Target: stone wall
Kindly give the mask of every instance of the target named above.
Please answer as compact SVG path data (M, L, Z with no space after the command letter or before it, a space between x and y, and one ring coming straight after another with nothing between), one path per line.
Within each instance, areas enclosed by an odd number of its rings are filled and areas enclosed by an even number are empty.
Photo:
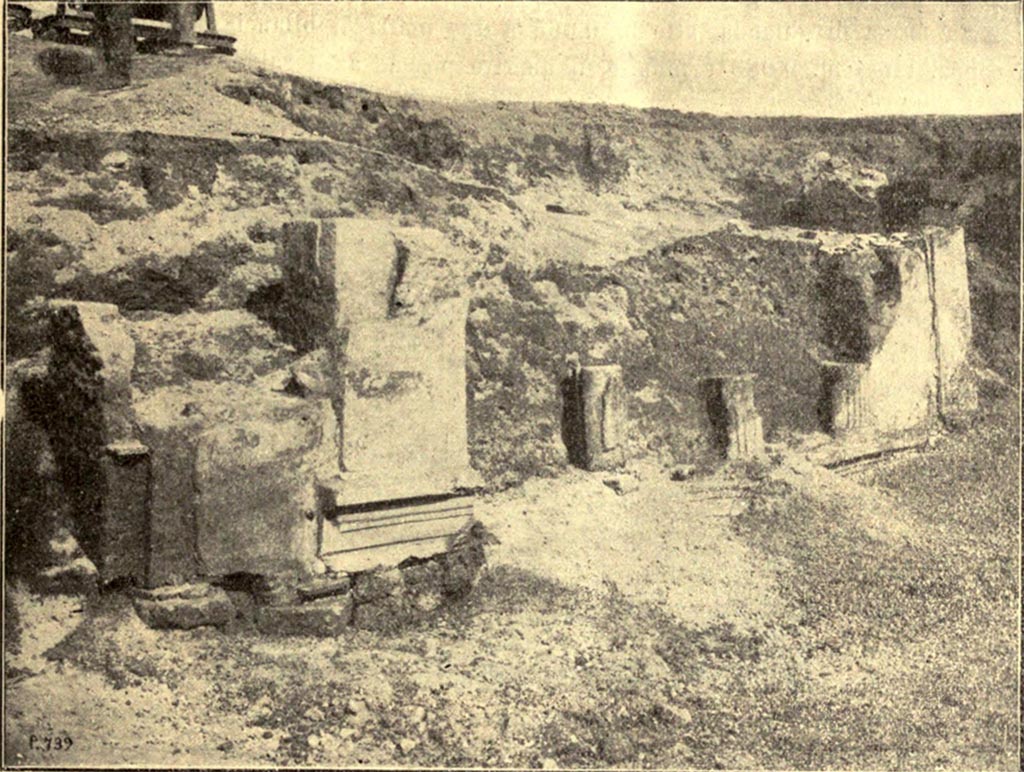
M864 418L873 429L885 433L911 429L927 423L934 415L934 392L935 364L932 328L932 306L927 265L922 251L911 248L903 248L891 253L899 272L899 298L892 311L892 324L867 358L868 367L864 371L858 388L862 402L870 411Z
M835 433L890 434L926 428L940 418L949 419L977 408L976 393L968 361L971 339L971 324L963 230L932 227L917 236L905 236L871 247L886 263L885 271L858 271L861 283L853 293L853 301L831 311L841 317L846 339L862 342L848 351L857 355L845 361L823 363L823 426ZM856 254L838 256L855 263Z
M466 436L465 300L405 292L395 301L409 249L383 221L345 219L289 223L283 230L285 320L280 332L299 349L289 347L246 312L193 313L165 319L125 320L114 305L60 301L50 307L51 352L47 369L38 379L35 414L42 416L80 540L105 581L126 580L151 588L237 575L261 575L293 582L321 574L325 517L333 522L342 506L417 508L420 498L466 496L481 481L470 467ZM402 517L370 539L348 537L363 551L358 562L342 561L347 572L446 552L450 537L472 519L471 496L466 504L435 517L431 508ZM241 367L194 368L196 340L207 359L252 341L260 351ZM432 240L407 228L407 241L421 248ZM144 358L136 368L134 335L143 342ZM377 544L411 546L382 555Z
M966 252L963 229L944 229L932 227L924 230L924 248L932 278L933 321L937 364L937 398L939 414L945 419L954 420L977 409L977 391L968 361L972 338L972 323Z

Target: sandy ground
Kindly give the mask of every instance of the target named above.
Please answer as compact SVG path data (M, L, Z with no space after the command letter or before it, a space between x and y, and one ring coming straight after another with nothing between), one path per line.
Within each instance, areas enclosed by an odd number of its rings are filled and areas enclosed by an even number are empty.
M532 479L514 492L485 501L477 516L503 541L494 551L491 560L526 570L553 581L600 591L614 585L634 602L649 604L701 628L725 622L743 628L763 626L765 621L785 612L774 586L774 566L762 560L732 534L731 519L745 509L750 481L720 476L692 483L672 482L664 470L652 465L633 468L623 477L636 479L637 489L621 496L601 480L620 476L575 472L556 480Z

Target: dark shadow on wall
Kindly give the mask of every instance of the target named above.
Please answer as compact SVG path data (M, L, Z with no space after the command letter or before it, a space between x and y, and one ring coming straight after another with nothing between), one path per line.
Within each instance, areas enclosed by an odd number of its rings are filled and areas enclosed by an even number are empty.
M845 273L838 259L832 259L824 262L820 270L817 283L818 295L821 299L821 323L826 345L830 348L835 358L841 361L866 361L871 351L871 339L869 325L870 313L860 282Z
M821 431L831 434L834 430L834 399L835 387L841 376L838 370L823 367L819 397L817 403L817 412Z

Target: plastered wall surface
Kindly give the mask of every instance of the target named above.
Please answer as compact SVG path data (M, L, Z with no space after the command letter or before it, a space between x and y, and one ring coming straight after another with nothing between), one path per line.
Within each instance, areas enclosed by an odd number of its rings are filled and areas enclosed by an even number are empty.
M886 433L913 428L926 423L932 415L935 365L934 346L932 332L932 304L929 291L929 278L924 255L918 250L900 249L896 255L900 278L900 298L893 322L880 347L872 353L859 387L861 403L867 408L866 420L875 430Z
M954 418L977 408L977 391L970 372L968 359L972 338L972 326L966 254L963 229L927 228L924 233L924 246L933 277L932 291L935 311L934 324L938 373L938 408L943 417Z

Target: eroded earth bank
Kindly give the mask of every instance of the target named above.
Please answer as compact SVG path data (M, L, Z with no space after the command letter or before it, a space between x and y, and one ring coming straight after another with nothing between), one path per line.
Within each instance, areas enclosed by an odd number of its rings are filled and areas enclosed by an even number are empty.
M1017 768L1019 118L747 119L580 104L443 104L404 99L282 75L220 57L139 55L132 88L106 93L88 81L58 87L34 63L44 44L13 35L8 53L5 673L7 764L334 765L771 768Z

